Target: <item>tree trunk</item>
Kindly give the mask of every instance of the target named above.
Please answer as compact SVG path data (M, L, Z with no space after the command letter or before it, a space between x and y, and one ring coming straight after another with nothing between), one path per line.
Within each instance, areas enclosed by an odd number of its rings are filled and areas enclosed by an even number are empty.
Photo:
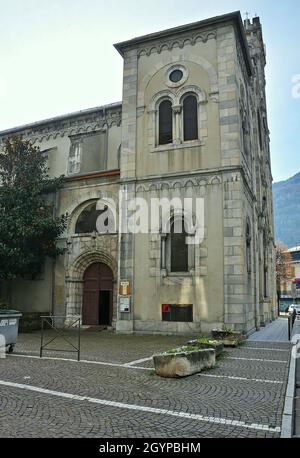
M278 318L280 315L280 307L281 291L279 290L277 290L277 302L278 314Z

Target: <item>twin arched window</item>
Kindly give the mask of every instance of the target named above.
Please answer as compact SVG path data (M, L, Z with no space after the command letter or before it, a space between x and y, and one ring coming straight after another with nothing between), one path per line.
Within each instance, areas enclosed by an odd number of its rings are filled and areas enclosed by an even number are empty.
M165 100L160 103L159 108L159 144L162 145L172 143L173 139L173 123L172 108L172 104L170 100Z
M199 138L198 133L198 103L197 98L193 93L184 98L182 106L182 129L181 140L186 141L196 140ZM159 145L169 144L173 142L173 117L181 113L181 107L175 112L174 112L171 100L163 100L159 106L159 130L158 141Z
M194 140L198 139L198 117L197 100L194 95L189 95L184 99L183 106L183 121L184 141Z

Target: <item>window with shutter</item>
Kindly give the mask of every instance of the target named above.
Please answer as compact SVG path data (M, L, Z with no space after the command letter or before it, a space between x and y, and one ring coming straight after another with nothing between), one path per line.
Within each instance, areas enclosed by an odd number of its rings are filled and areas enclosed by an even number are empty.
M194 95L189 95L184 99L183 106L183 112L184 134L184 141L197 140L198 138L198 115L197 100Z
M172 105L171 101L167 100L165 100L160 103L159 108L159 144L162 145L172 143L173 139L172 122Z

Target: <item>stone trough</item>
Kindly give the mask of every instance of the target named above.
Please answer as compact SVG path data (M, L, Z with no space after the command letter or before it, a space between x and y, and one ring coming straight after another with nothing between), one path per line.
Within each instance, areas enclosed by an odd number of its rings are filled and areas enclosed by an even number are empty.
M237 347L244 339L244 337L242 333L235 331L229 331L217 329L213 329L211 332L212 338L216 339L223 343L224 347Z
M210 349L198 349L190 352L180 351L177 353L170 354L166 353L155 355L153 357L154 365L156 374L162 377L173 378L185 377L191 375L198 373L205 369L209 369L214 367L216 362L216 354L214 349L208 348Z
M220 356L224 348L223 342L221 341L201 342L200 342L196 340L192 340L186 343L189 346L194 346L195 348L202 349L214 349L216 354L216 357Z

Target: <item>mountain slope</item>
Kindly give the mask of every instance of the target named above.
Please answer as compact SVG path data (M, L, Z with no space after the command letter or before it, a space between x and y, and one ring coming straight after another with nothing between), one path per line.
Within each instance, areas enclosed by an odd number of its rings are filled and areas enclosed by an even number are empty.
M300 244L300 173L299 173L287 180L276 183L273 184L273 195L275 219L275 241L280 240L290 247Z

